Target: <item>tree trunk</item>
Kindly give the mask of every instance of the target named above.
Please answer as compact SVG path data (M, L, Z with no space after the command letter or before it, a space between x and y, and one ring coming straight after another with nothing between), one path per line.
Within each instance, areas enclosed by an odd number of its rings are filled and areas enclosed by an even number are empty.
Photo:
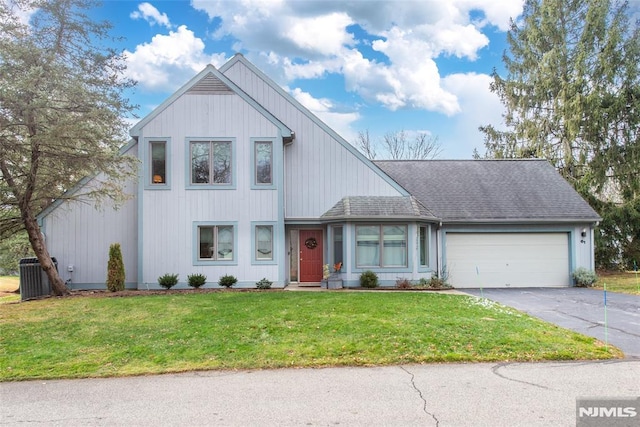
M45 271L50 283L52 293L57 296L65 295L69 294L69 290L60 277L46 246L37 221L33 215L28 214L23 219L28 236L33 250L40 264L41 268Z

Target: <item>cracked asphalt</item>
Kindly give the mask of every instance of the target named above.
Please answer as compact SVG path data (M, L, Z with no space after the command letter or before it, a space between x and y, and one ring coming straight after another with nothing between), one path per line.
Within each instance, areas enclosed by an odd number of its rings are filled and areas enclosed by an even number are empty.
M587 362L506 363L409 365L365 368L288 369L256 371L214 371L142 377L0 383L0 425L85 426L125 425L138 426L402 426L575 426L576 397L605 397L640 396L640 360Z
M598 339L621 349L627 358L640 359L640 296L619 293L607 292L606 317L604 292L599 290L575 287L567 288L519 288L507 289L503 288L477 289L463 289L465 293L486 298L517 309L531 315L560 326Z

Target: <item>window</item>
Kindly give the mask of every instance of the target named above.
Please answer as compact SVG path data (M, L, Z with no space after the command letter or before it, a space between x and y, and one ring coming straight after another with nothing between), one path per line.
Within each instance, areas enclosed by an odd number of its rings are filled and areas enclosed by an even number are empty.
M255 259L258 261L268 261L273 260L273 226L269 225L255 225Z
M344 261L344 257L343 252L344 254L343 243L343 226L333 226L333 232L332 253L333 257L332 260L334 268L338 263L342 264Z
M273 158L273 145L271 141L257 141L254 146L255 172L255 185L271 185L273 182L272 170Z
M383 267L394 266L407 266L407 234L405 226L382 226L383 234Z
M197 227L198 249L198 260L224 261L229 261L234 260L234 227L231 225L201 225Z
M420 266L426 267L429 263L429 256L428 245L429 241L428 236L428 227L422 225L419 229L419 258Z
M215 185L227 185L232 183L232 141L191 141L190 146L191 172L190 182L194 185L210 184Z
M399 225L367 225L367 226L356 226L356 263L358 267L407 267L407 227Z
M152 185L166 185L167 181L167 162L166 141L150 141L149 145L150 145L151 168L150 169L151 177L150 181Z

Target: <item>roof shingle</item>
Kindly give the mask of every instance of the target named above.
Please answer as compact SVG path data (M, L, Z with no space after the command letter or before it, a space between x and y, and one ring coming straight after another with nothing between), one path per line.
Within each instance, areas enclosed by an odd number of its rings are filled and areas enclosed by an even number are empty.
M410 196L350 196L343 198L320 217L325 220L342 219L356 219L379 218L383 217L392 218L411 218L431 220L438 219L414 197Z
M417 199L436 216L444 221L463 222L518 222L533 221L550 222L597 221L601 218L546 160L425 160L423 161L379 161L373 162Z

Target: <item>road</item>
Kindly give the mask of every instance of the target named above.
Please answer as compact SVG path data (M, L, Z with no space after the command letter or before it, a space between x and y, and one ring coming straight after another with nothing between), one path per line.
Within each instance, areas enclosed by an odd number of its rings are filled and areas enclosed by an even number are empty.
M364 368L291 369L253 371L214 371L142 377L0 383L0 425L81 426L127 425L132 426L397 426L576 426L576 398L583 396L640 397L640 360L627 359L600 362L503 363L414 365Z

